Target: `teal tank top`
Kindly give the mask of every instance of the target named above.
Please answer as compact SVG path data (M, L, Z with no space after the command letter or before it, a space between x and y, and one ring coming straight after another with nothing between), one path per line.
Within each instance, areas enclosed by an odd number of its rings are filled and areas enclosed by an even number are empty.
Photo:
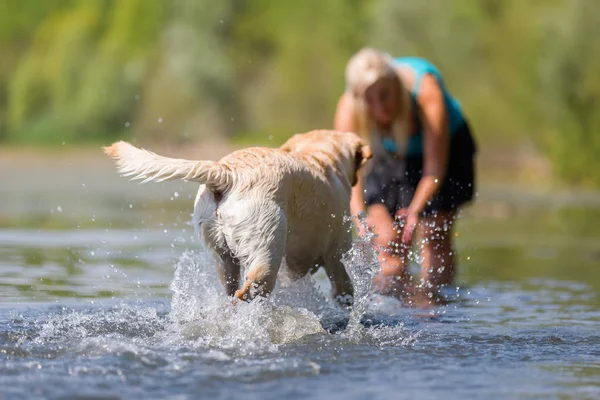
M406 66L413 70L415 74L415 81L411 90L411 98L415 106L423 77L427 74L433 75L439 83L443 93L445 105L449 120L449 131L451 136L460 130L465 121L461 106L458 100L451 96L446 88L439 70L430 62L424 59L417 57L402 57L393 59L396 66ZM406 151L407 155L423 155L423 141L422 124L419 118L416 107L413 107L415 120L417 121L418 131L408 138L407 149ZM385 139L382 144L385 149L392 152L396 151L394 142L389 139Z

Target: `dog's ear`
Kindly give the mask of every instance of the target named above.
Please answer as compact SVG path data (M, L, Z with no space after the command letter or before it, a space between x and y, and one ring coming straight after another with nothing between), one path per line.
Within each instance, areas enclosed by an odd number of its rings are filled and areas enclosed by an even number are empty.
M357 170L361 167L365 165L368 160L373 156L371 148L368 144L363 144L357 149L356 154L356 166Z
M285 152L291 152L292 150L292 146L290 146L290 144L286 142L282 145L281 145L279 149Z
M279 147L279 149L285 152L291 152L295 150L297 146L297 142L302 140L303 135L301 134L294 134L284 143Z
M355 155L355 167L352 182L351 181L353 187L358 181L358 173L359 169L365 165L369 159L373 157L371 147L365 143L361 143L357 148Z

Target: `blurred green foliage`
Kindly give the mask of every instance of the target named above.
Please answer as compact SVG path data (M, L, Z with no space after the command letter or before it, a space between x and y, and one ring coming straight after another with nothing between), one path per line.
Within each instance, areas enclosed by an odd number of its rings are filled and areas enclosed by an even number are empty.
M448 85L463 104L482 143L516 143L527 137L549 156L556 171L571 182L600 184L600 111L600 54L595 43L600 34L600 18L596 0L334 0L330 1L220 0L0 0L0 142L47 144L65 142L107 141L121 136L175 142L220 137L246 142L281 142L293 132L330 127L337 99L344 87L344 66L349 57L364 44L380 47L397 56L412 55L427 57L440 67Z

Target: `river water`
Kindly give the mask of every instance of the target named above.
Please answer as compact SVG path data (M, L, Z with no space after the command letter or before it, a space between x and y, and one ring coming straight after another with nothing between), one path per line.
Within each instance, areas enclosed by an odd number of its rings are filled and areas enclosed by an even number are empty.
M549 195L518 188L489 185L481 187L476 204L467 209L456 227L460 267L456 285L444 291L445 305L409 308L396 300L370 293L365 277L372 266L367 245L349 255L346 266L355 275L359 295L352 311L338 308L328 297L328 283L323 273L294 283L281 276L272 299L234 306L222 293L210 257L201 251L189 222L195 186L179 182L141 186L117 177L110 164L56 163L46 166L35 164L19 169L18 177L5 167L0 174L0 354L0 399L244 398L411 399L600 398L600 195L594 193Z

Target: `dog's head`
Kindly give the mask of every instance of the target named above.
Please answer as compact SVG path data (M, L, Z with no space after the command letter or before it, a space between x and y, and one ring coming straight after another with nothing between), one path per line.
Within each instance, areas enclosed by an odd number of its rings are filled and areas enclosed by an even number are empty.
M317 130L306 133L294 135L285 143L281 146L281 150L288 152L295 152L309 154L318 158L322 163L327 164L340 171L347 179L350 185L353 186L357 183L358 177L358 171L372 156L371 148L366 141L355 133L330 130Z

